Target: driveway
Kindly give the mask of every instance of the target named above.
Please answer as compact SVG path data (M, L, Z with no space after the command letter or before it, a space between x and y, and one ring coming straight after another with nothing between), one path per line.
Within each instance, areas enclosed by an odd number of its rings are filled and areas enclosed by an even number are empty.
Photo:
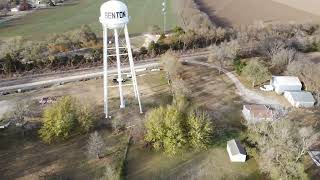
M229 79L233 82L237 89L237 94L238 94L246 101L250 103L259 104L263 104L277 106L282 106L280 102L274 99L260 95L253 91L245 87L233 73L219 67L215 65L203 62L201 62L193 60L188 60L187 62L191 64L193 64L200 65L219 70L220 68L221 72L222 72L226 74Z

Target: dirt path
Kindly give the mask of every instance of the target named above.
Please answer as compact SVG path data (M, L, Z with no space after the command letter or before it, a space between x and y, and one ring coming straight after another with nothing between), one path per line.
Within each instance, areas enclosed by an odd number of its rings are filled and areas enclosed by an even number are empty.
M262 96L251 90L246 88L233 73L228 71L224 69L219 68L219 67L208 63L196 61L194 60L188 60L188 63L200 65L209 67L210 68L219 69L224 73L226 74L229 79L233 82L237 89L237 93L246 101L250 103L261 104L266 104L276 106L282 106L281 103L276 100L266 97Z

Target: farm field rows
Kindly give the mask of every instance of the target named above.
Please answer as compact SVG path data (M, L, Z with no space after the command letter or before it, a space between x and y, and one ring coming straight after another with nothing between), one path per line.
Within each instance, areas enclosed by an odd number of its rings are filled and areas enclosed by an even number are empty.
M295 22L300 23L311 22L320 23L320 16L312 13L297 9L284 4L279 3L271 0L224 0L196 0L199 4L201 9L209 15L212 21L221 26L235 26L252 24L258 21L262 21L266 23L282 23Z
M102 35L101 25L98 19L100 13L99 11L100 5L106 0L72 0L63 6L50 9L38 10L23 17L0 24L0 38L8 37L21 36L34 39L40 39L55 33L61 33L79 28L83 25L87 24L96 32L100 35ZM129 32L133 34L136 33L142 33L147 31L149 26L154 25L158 25L162 28L163 24L162 8L161 6L162 0L127 0L123 1L128 5L129 12L131 19L129 25ZM168 28L174 27L176 23L176 18L172 9L171 3L168 3L167 22Z

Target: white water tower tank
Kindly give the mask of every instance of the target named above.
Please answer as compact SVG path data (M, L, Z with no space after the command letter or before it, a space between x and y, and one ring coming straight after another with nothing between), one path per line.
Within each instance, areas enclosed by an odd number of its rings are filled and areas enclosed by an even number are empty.
M101 6L100 11L101 15L99 19L102 24L106 26L110 29L115 29L125 27L123 26L129 22L128 11L128 9L126 5L122 2L117 0L110 0L106 2Z

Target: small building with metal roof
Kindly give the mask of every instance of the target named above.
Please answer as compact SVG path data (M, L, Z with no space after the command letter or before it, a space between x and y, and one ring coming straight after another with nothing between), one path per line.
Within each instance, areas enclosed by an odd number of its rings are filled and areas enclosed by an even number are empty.
M314 107L315 102L316 102L313 96L310 92L302 91L296 91L298 92L290 91L285 91L284 93L284 97L289 101L291 105L297 108L307 108Z
M231 162L245 162L246 160L246 152L245 150L237 140L234 139L227 142L227 151L229 155Z
M273 76L271 82L271 84L274 88L275 92L279 94L283 94L286 91L301 91L302 89L302 84L299 79L298 77L292 76Z

